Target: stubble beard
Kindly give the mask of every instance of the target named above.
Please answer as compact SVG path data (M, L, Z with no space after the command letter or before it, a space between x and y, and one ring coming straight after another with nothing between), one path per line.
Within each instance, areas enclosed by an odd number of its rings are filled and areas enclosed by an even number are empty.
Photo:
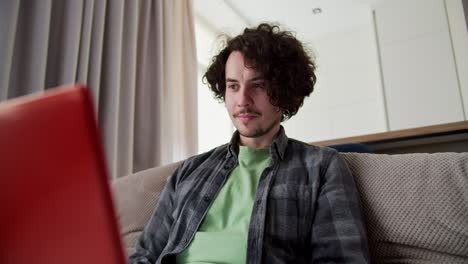
M240 135L244 137L251 138L257 138L263 136L267 134L279 123L281 119L279 118L275 120L273 120L271 124L265 128L262 128L260 127L256 129L251 133L244 133L239 129L237 129Z

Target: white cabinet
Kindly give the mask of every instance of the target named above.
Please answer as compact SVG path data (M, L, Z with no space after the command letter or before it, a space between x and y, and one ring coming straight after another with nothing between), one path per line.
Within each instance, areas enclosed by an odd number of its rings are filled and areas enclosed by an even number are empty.
M445 0L450 28L456 64L460 88L463 100L465 118L467 121L468 113L468 40L467 17L465 17L465 10L468 10L468 1L463 0L465 3L465 8L463 5L462 0Z
M306 99L302 108L292 119L284 123L288 136L304 141L309 142L383 132L387 131L379 67L378 52L375 40L375 35L371 9L369 8L365 14L367 16L363 23L347 30L328 34L314 39L312 46L316 54L317 72L317 82L315 90L310 97Z
M456 67L447 18L446 8L443 0L394 0L390 1L379 1L375 8L377 27L387 108L387 112L390 130L395 130L460 121L464 121L463 106L457 76Z

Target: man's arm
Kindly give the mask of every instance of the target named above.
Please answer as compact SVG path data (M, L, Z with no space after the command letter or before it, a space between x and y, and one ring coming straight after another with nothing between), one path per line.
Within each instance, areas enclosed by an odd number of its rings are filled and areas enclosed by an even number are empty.
M369 263L369 258L366 230L359 201L359 197L353 177L349 169L344 161L335 150L331 155L328 166L321 175L319 195L314 219L312 229L312 263Z
M129 257L129 264L144 264L155 263L168 241L171 227L174 220L172 216L173 208L175 201L175 192L176 182L179 177L177 175L181 173L182 163L168 179L166 184L160 196L154 212L152 216L139 237L135 246L136 252Z

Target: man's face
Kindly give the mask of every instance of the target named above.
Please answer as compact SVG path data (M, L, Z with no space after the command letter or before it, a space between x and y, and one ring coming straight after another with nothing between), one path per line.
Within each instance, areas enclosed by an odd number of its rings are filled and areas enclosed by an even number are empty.
M268 141L273 140L279 129L282 116L282 112L276 107L271 104L266 89L269 85L262 75L254 69L245 67L249 62L245 63L243 53L234 50L230 55L226 63L225 72L226 83L225 104L231 119L234 125L241 135L241 144L243 139L248 138L252 140ZM272 142L262 142L270 144Z

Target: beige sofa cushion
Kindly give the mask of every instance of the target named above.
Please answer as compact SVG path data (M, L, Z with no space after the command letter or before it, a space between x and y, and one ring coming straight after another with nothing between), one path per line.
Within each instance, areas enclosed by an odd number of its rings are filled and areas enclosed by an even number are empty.
M461 154L451 153L388 155L366 154L356 154L342 154L352 171L360 193L367 224L371 256L374 263L468 263L468 153Z
M342 154L353 173L360 193L368 228L368 234L372 260L373 263L468 263L468 153L461 154L449 153L390 155L346 153ZM168 176L181 163L176 163L166 166L152 169L122 178L114 182L113 187L122 236L128 253L132 252L136 239L153 212L156 202Z
M172 173L181 162L177 162L166 166L158 167L139 172L119 179L113 182L112 187L116 209L117 216L120 226L121 235L127 255L133 253L136 240L151 216L153 212L160 194L166 182L167 177Z

